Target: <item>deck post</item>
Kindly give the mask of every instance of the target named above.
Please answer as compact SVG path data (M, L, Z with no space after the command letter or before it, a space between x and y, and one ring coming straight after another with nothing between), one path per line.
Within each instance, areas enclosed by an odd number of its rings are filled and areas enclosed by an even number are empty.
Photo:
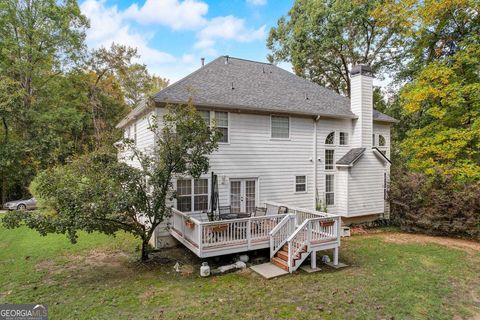
M338 246L334 248L333 261L334 259L333 263L335 266L338 265L339 252L339 248Z
M316 252L315 250L311 252L311 258L310 256L311 262L311 267L314 271L317 267L316 262Z
M250 218L247 222L247 228L246 232L247 242L247 246L248 250L251 250L251 221Z

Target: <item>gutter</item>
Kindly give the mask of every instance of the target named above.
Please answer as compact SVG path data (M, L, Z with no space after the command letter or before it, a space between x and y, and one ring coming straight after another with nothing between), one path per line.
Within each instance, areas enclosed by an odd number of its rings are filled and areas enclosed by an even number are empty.
M317 124L320 118L320 115L317 115L314 119L313 142L314 146L313 147L313 177L314 187L313 204L313 209L316 210L317 200L317 169L318 165L317 144Z

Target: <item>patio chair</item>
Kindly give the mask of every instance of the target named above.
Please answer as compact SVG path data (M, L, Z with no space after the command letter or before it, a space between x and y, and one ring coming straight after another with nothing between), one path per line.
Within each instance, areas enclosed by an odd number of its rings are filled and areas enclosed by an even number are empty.
M278 214L284 214L288 213L288 207L283 206L279 206L278 210Z
M267 210L267 208L260 207L256 207L254 212L252 213L252 217L257 217L266 216Z
M231 213L231 206L219 206L218 209L219 215L219 219L224 219L228 217Z

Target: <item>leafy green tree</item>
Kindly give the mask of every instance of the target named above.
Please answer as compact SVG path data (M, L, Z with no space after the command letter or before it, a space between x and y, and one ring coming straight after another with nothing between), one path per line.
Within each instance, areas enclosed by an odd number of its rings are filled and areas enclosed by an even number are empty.
M417 121L417 125L407 132L407 138L401 143L402 151L407 160L409 169L423 172L430 175L439 173L443 175L450 175L465 181L480 181L480 41L480 37L474 35L457 44L461 48L447 60L431 62L420 72L413 82L405 86L402 91L403 107L406 113L412 114Z
M168 113L163 117L162 126L151 125L157 141L152 153L137 149L130 141L125 141L125 146L140 163L139 169L117 161L116 155L98 151L79 158L67 165L54 167L39 174L32 184L32 191L41 202L43 211L31 213L25 212L13 212L6 215L2 222L9 228L18 227L23 220L28 227L38 230L43 235L50 233L65 233L73 243L77 241L77 231L82 230L89 232L96 231L111 235L121 230L131 233L140 239L142 247L141 260L148 260L148 243L155 229L167 218L171 215L171 200L175 195L172 183L173 177L185 175L197 177L209 170L209 156L217 147L217 142L220 136L218 132L209 128L193 106L189 105L168 106ZM152 123L157 123L156 119L152 119Z
M403 50L398 50L404 45L405 35L410 31L409 13L412 9L413 1L403 1L401 6L395 7L396 11L387 12L384 8L390 1L349 1L335 0L331 1L319 0L296 0L287 17L282 17L278 20L277 27L271 29L267 43L268 48L273 52L267 57L271 62L290 61L296 74L343 94L350 96L349 70L351 66L359 63L371 65L376 74L387 71L395 65L403 55Z

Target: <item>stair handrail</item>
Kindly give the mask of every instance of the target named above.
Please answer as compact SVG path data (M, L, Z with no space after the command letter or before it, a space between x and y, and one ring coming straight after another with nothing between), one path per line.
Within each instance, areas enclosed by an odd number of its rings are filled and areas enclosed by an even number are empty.
M320 217L318 218L313 218L307 219L299 226L296 229L288 238L286 242L288 245L288 264L289 272L294 271L293 261L295 256L300 255L303 247L306 246L307 253L309 250L311 235L311 223L315 221L320 221L325 219L325 217ZM300 232L306 229L306 234L305 238L297 248L292 247L293 240L295 240Z
M280 249L287 241L288 237L293 231L295 227L295 215L291 214L287 214L269 233L270 237L270 257L272 258ZM275 237L280 231L284 231L284 236L279 242L275 243ZM283 230L287 228L289 230Z

